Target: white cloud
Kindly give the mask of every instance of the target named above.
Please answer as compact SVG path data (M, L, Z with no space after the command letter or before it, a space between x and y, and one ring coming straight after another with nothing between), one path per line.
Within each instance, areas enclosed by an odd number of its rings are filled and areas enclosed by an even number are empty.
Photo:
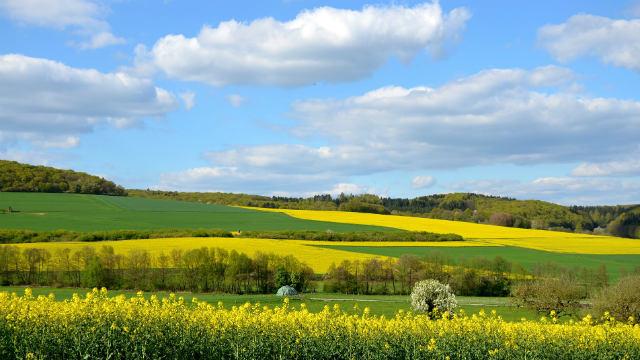
M359 11L323 7L301 13L291 21L281 22L271 18L259 19L247 24L233 20L220 23L217 27L204 26L196 38L188 38L183 35L169 35L157 41L152 50L155 64L171 77L186 81L196 81L222 87L229 84L248 85L281 86L285 87L310 85L319 82L347 82L366 77L394 56L408 64L419 52L426 51L438 58L460 38L470 14L465 8L457 8L445 15L436 1L432 4L423 4L410 8L401 6L381 7L368 6Z
M118 127L128 127L141 121L145 117L159 117L175 109L177 105L175 97L164 89L155 87L150 80L140 79L121 73L103 73L90 69L76 69L54 61L14 54L0 56L0 123L0 133L4 134L4 145L10 141L25 140L36 146L66 148L77 145L77 135L89 132L99 123L107 121Z
M609 179L554 177L545 177L529 182L523 182L516 180L503 179L481 180L473 180L443 185L444 188L454 191L471 192L512 197L520 199L529 199L544 200L566 205L610 205L640 203L640 181L621 181Z
M640 19L624 20L618 20L594 15L580 14L571 17L566 23L558 25L548 25L538 29L538 38L540 45L559 61L566 62L582 56L599 57L604 63L610 63L618 67L623 67L640 71Z
M226 97L226 98L230 105L234 107L239 107L245 104L248 100L247 98L238 94L231 94Z
M292 131L297 136L325 138L337 145L329 148L324 152L341 154L338 160L352 164L360 163L356 167L370 169L375 168L417 170L432 168L450 168L499 163L525 164L552 163L605 159L636 149L637 143L636 134L640 133L640 102L607 98L593 98L573 91L570 85L578 77L569 70L553 66L547 66L528 71L517 69L499 69L489 70L445 84L438 88L418 87L408 89L400 87L387 87L346 99L315 99L297 102L292 105L292 115L298 122ZM538 89L555 92L549 94Z
M613 161L601 163L583 163L571 171L571 176L631 176L640 175L640 160L636 159L631 159L624 161Z
M49 165L53 162L62 158L62 156L57 154L46 151L40 150L18 150L10 149L6 151L0 151L0 159L5 160L14 161L36 165Z
M184 103L184 105L187 111L190 111L195 105L195 94L196 93L188 91L190 92L186 92L179 94Z
M80 44L81 49L94 49L116 44L125 43L124 39L114 36L110 31L110 26L102 18L108 9L90 1L82 0L0 0L0 11L4 11L7 15L21 24L52 28L60 30L71 28L81 36L91 37L89 41L85 41Z
M324 174L279 174L266 171L251 171L243 170L233 167L200 167L177 172L164 173L159 176L159 182L154 189L189 191L207 191L238 192L254 194L281 194L285 192L294 196L308 193L310 188L322 189L332 179Z
M411 183L411 187L414 189L422 189L427 188L434 185L436 181L436 180L433 176L425 175L420 175L422 176L417 176L412 179Z
M205 152L204 156L213 167L233 167L244 173L280 176L294 175L307 176L320 174L335 183L348 182L350 176L362 176L390 171L422 171L434 169L448 169L504 163L520 165L583 162L603 162L637 151L637 136L640 132L640 102L610 98L595 98L575 92L574 82L579 77L566 68L547 66L528 71L519 69L493 69L447 83L437 88L419 87L408 89L400 87L384 87L365 94L344 99L314 99L292 103L291 117L297 120L291 131L297 136L325 140L329 145L316 147L298 144L268 144ZM308 192L319 188L316 183L301 184L297 188L305 187Z
M115 36L109 32L101 32L92 36L90 40L85 42L81 43L80 47L83 49L95 49L118 44L122 44L126 42L125 39L121 38Z

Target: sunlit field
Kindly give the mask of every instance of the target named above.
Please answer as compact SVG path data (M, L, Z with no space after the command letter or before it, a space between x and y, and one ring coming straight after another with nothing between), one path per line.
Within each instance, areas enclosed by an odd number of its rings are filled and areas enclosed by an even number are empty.
M503 359L535 359L560 358L557 354L566 354L572 359L636 359L640 357L640 327L622 319L603 318L599 325L589 316L578 322L558 323L554 316L542 321L523 320L518 322L506 322L496 314L484 312L471 315L463 313L444 314L443 318L435 320L423 315L399 312L391 318L373 315L366 307L356 314L349 314L342 311L339 305L327 305L318 313L311 312L302 304L292 304L287 298L281 306L271 307L257 303L228 307L223 303L211 304L194 299L188 303L176 296L160 299L154 296L149 299L139 296L128 299L124 296L109 297L107 292L97 290L84 297L74 296L71 301L57 302L54 298L43 296L35 298L27 291L23 297L0 294L0 357L4 359L41 358L100 358L123 359L164 358L208 358L263 359L270 358L331 359L387 359L391 358L444 359L498 358Z
M599 254L640 254L640 240L605 236L598 236L539 230L523 229L426 218L350 212L277 209L261 209L259 210L282 212L296 218L308 220L325 221L390 227L412 231L426 231L438 233L453 233L458 234L471 241L460 244L486 243L496 245L506 245L562 253Z

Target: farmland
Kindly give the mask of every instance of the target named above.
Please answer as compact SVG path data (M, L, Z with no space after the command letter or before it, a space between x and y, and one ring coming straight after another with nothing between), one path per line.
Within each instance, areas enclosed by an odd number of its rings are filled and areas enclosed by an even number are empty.
M458 314L437 319L402 312L391 318L372 315L369 308L364 308L360 314L352 315L341 311L339 306L325 306L321 312L310 312L304 305L295 306L286 298L282 306L272 307L249 303L231 308L194 300L189 304L174 296L160 300L155 296L148 300L141 295L128 299L124 296L109 297L107 292L97 290L84 297L73 297L72 301L60 302L45 296L34 298L28 290L23 298L0 293L0 343L0 356L7 359L40 357L63 358L103 358L126 359L159 358L289 358L312 359L349 358L384 359L393 358L443 358L458 359L498 357L508 359L535 358L560 358L568 353L572 359L615 358L636 358L640 356L640 327L606 318L604 324L595 324L589 316L582 321L557 325L554 317L542 322L531 321L507 322L495 315L481 312L477 315Z
M413 231L426 231L438 233L456 233L468 240L478 241L498 245L505 245L540 250L563 253L596 254L640 254L640 240L605 236L599 236L505 227L434 219L425 218L335 211L320 211L277 209L269 211L284 213L300 219L323 221L329 221L356 224L390 227Z
M15 212L8 214L0 214L0 229L50 230L71 230L87 232L113 230L181 229L192 228L222 228L230 231L245 230L330 230L338 232L348 231L391 230L373 226L297 219L281 213L273 213L225 206L164 200L79 194L27 193L0 192L0 208L6 209L10 206Z

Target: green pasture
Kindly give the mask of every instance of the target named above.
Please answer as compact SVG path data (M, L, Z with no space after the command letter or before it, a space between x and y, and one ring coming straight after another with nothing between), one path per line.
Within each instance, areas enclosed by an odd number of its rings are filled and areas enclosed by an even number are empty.
M457 262L462 258L470 260L477 256L481 256L490 259L499 256L513 263L518 263L528 270L532 270L537 264L543 264L551 262L571 268L576 266L596 269L604 262L611 280L618 279L621 269L626 269L630 274L636 266L640 266L640 255L603 255L558 253L511 246L479 247L389 247L361 246L328 245L320 247L378 255L397 257L407 254L414 254L421 258L427 253L434 251L439 251L450 256Z
M84 232L115 230L191 229L198 228L222 228L230 231L243 230L330 230L338 232L361 231L389 231L394 229L372 226L325 222L297 219L281 213L259 211L228 206L166 200L80 194L24 193L0 192L0 209L11 207L16 212L0 214L0 229L18 229L47 231L63 229Z
M291 305L298 310L303 302L310 312L320 312L327 305L332 307L337 303L342 311L352 314L362 314L365 307L369 307L372 315L383 315L388 318L395 316L399 310L410 311L410 299L408 295L352 295L328 293L310 293L291 298ZM530 319L536 319L542 316L534 311L511 306L509 298L491 297L465 297L461 296L457 298L460 307L468 314L477 313L483 310L489 315L493 309L507 321L518 321L523 317ZM258 303L271 307L282 305L283 298L273 295L257 294L243 295L227 294L189 293L176 293L178 297L182 296L186 303L190 303L194 297L199 301L204 301L212 304L216 304L221 301L225 307L240 306L247 302ZM86 289L66 288L31 287L34 296L54 294L57 301L61 301L71 299L74 293L84 295L91 290ZM0 287L0 292L15 293L21 297L24 293L25 287ZM122 294L128 297L138 296L136 291L109 291L110 296L116 296ZM148 299L154 294L159 298L168 297L169 292L145 292L144 297Z

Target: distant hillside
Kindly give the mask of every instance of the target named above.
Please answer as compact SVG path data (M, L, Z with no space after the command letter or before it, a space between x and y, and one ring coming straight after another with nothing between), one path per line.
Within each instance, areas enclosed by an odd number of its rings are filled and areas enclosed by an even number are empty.
M515 227L598 234L607 234L626 237L640 237L640 205L610 206L573 206L569 207L537 200L524 200L467 193L437 194L410 199L394 198L381 198L375 195L341 195L335 198L329 195L317 195L309 198L273 197L254 195L222 193L206 193L140 190L128 190L130 196L188 201L217 204L277 208L321 210L335 210L416 216Z
M93 194L126 196L127 194L124 188L112 182L99 177L80 172L76 172L71 170L62 170L49 167L24 164L13 161L0 160L0 191L5 192L34 192L57 193L72 193Z

